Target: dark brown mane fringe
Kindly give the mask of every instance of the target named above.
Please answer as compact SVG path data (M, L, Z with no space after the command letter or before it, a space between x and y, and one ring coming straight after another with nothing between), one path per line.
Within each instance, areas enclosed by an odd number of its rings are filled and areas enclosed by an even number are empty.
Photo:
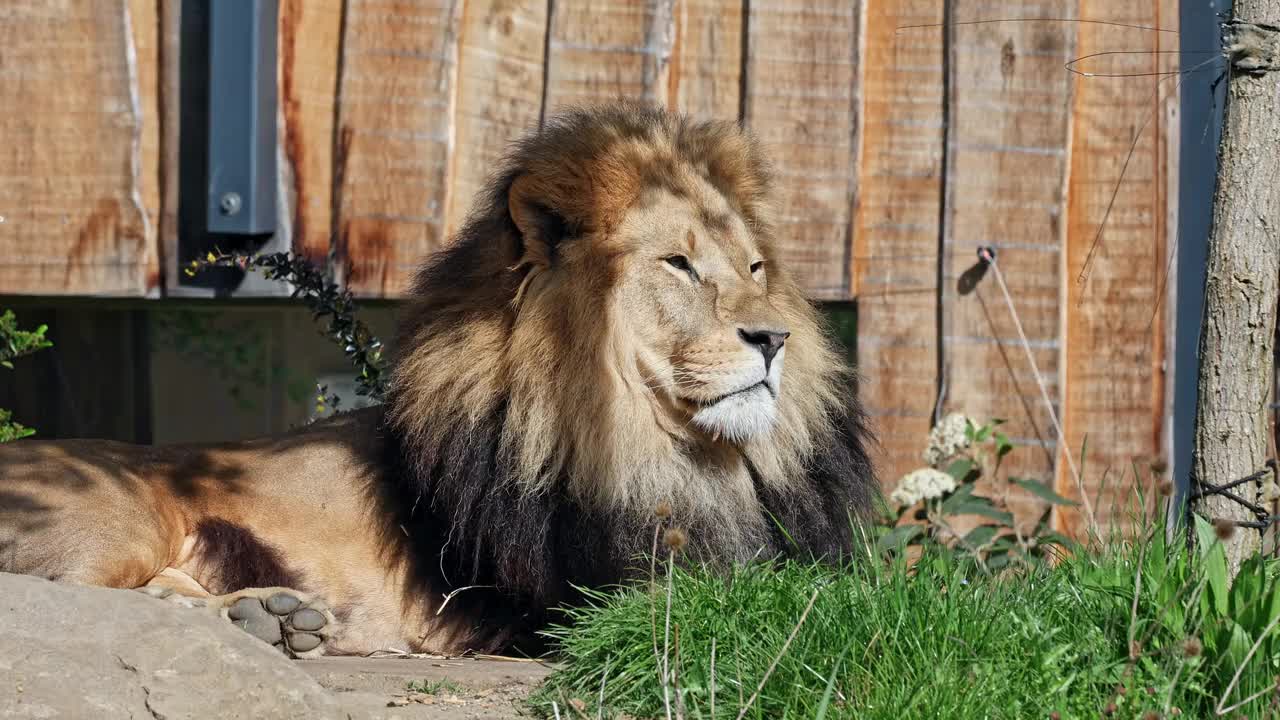
M506 417L501 408L479 431L451 432L437 454L415 455L392 427L383 424L385 483L379 488L386 513L396 520L387 538L408 555L417 586L441 593L474 585L465 599L445 609L473 628L465 644L475 652L495 653L514 649L533 655L545 649L536 633L556 616L555 607L580 601L576 587L603 588L646 577L656 517L603 516L580 505L564 493L525 495L517 490L496 442ZM864 521L877 493L866 448L868 433L859 404L854 399L833 422L819 452L809 459L807 475L786 493L756 483L769 534L759 539L757 556L762 560L791 559L838 564L850 558L858 522ZM713 548L685 555L685 560L718 565ZM676 516L671 520L696 540L701 528L684 526Z
M486 397L484 413L441 404L424 413L409 380L391 385L381 432L383 476L377 491L389 521L386 540L406 555L421 589L439 593L475 585L445 610L473 628L468 645L481 652L538 648L534 632L545 626L556 606L581 599L574 586L600 588L646 574L656 517L588 507L570 494L565 476L535 490L521 484L518 460L501 440L523 433L522 419L508 414L507 396ZM595 223L611 223L609 208L575 202L573 183L601 182L581 175L599 169L600 145L651 137L655 127L666 128L673 146L710 169L711 176L751 224L767 222L756 213L768 188L767 169L753 142L731 126L694 124L639 105L621 105L602 111L570 113L517 144L507 168L494 177L455 240L420 270L400 331L396 379L406 376L415 351L483 330L500 342L511 334L518 318L513 307L521 276L512 270L525 252L506 205L511 184L533 164L545 170L550 163L562 163L563 184L547 188L557 196L545 233L572 237ZM684 528L691 540L685 559L702 563L744 556L819 559L836 563L849 556L854 540L854 523L869 511L877 489L866 447L870 437L850 381L844 404L826 408L826 422L814 421L816 438L802 477L788 478L785 491L753 474L763 529L747 548L717 548L698 539L719 537L715 527L701 528L677 509L671 522ZM665 175L660 157L641 174L658 183ZM416 374L431 370L413 365Z

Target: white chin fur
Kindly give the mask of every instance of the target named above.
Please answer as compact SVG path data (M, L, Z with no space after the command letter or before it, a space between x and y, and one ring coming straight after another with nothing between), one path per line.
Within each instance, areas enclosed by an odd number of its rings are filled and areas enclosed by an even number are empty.
M699 409L691 419L694 424L710 434L725 438L731 442L740 442L766 433L772 428L777 416L777 395L780 391L785 347L775 358L764 381L769 387L757 386L751 390L730 396L712 405ZM743 378L743 385L749 383L751 379Z
M702 408L694 414L692 420L694 424L709 433L718 435L732 442L740 442L769 431L776 418L776 402L772 395L762 386L758 386L752 390L729 397L713 405Z

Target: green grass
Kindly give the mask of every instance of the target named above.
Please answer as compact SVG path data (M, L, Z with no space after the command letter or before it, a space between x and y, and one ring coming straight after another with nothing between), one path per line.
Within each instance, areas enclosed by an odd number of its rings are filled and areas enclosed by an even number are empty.
M448 679L435 680L411 681L406 684L406 690L409 692L430 695L435 695L443 693L458 694L464 691L461 686Z
M1079 552L1057 564L991 578L961 557L932 548L912 570L902 561L865 560L847 572L794 564L740 569L728 577L678 569L670 576L672 641L664 641L667 577L658 577L651 593L644 588L594 594L592 605L574 612L571 627L553 630L563 663L530 702L536 713L574 717L618 716L665 717L668 712L658 668L665 647L675 678L667 687L672 718L736 718L749 703L748 718L1046 718L1098 718L1212 717L1222 697L1224 708L1260 690L1261 696L1224 717L1272 717L1273 680L1280 668L1280 645L1274 638L1280 615L1280 591L1274 562L1251 561L1228 590L1221 547L1210 528L1201 526L1197 552L1165 545L1162 532L1152 532L1146 544L1116 543L1097 553ZM796 626L815 590L817 599L801 625ZM764 678L763 689L753 704L748 700ZM1230 680L1242 666L1241 679L1229 691ZM794 629L796 635L786 652L779 652Z

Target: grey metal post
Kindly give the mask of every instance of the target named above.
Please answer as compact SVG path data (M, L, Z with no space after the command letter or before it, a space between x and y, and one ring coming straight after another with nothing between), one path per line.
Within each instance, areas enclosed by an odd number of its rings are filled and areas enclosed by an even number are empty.
M1173 475L1176 491L1175 512L1180 512L1188 492L1193 454L1199 364L1198 347L1203 311L1207 242L1212 216L1212 207L1226 83L1216 81L1225 67L1225 62L1216 62L1181 79L1179 199L1173 390ZM1231 0L1182 0L1180 10L1180 67L1185 70L1204 62L1221 46L1219 22L1231 13Z

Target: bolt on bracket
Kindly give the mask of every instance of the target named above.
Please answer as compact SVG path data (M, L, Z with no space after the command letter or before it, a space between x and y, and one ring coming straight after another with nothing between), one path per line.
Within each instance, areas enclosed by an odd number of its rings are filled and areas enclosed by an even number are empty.
M275 232L277 219L277 0L215 0L208 3L208 109L207 114L206 227L210 234L266 235Z

